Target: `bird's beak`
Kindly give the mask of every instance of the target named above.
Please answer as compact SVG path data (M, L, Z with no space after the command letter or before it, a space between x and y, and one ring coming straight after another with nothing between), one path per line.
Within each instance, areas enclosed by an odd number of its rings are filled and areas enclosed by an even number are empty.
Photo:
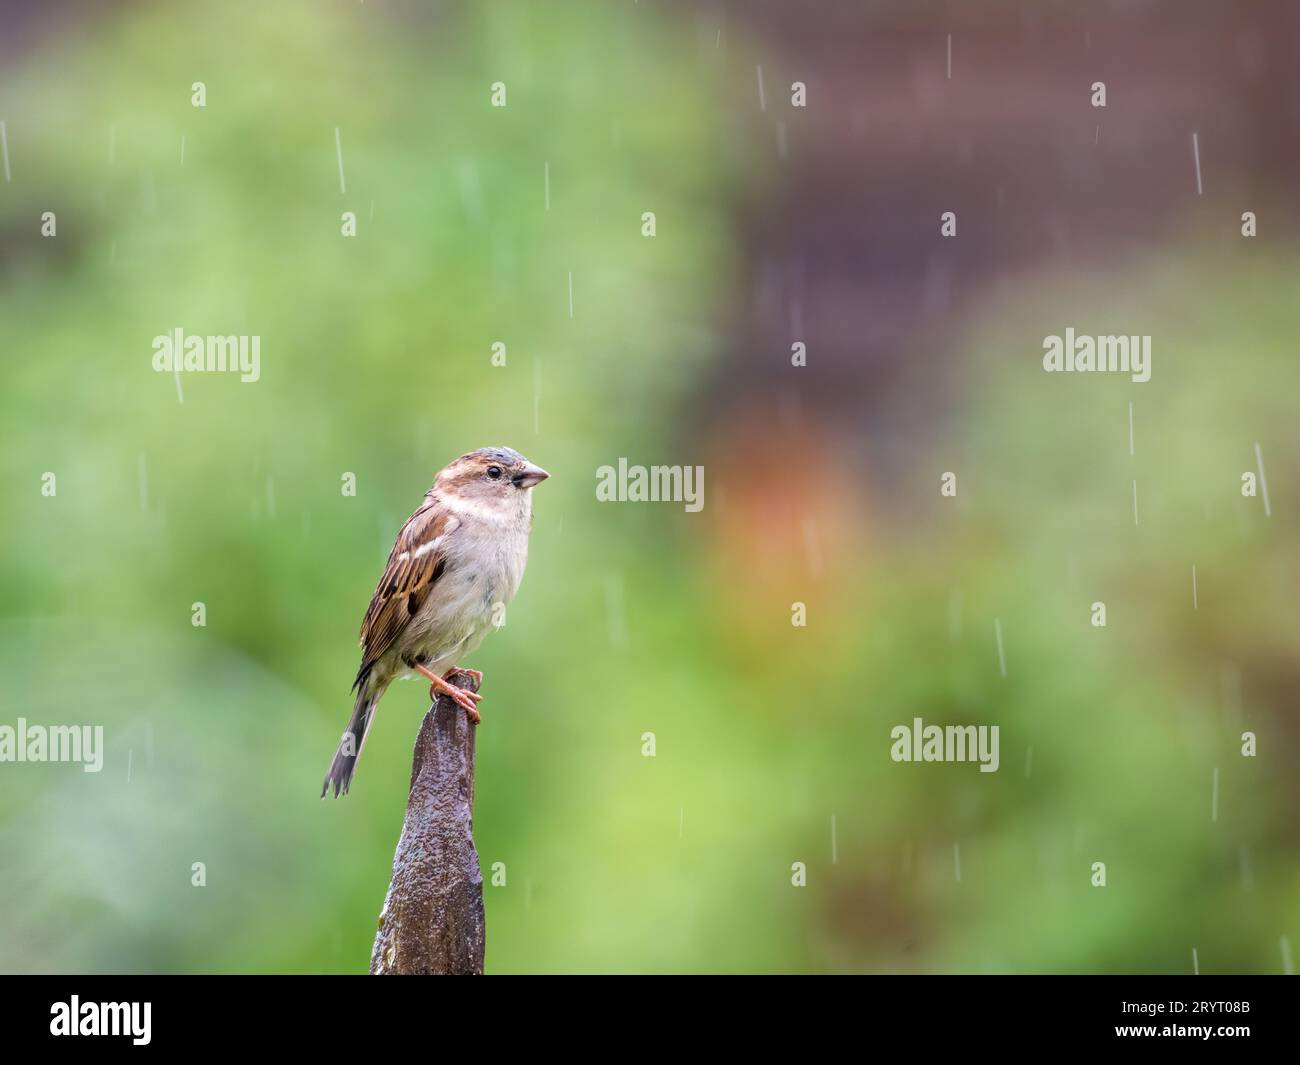
M514 485L520 488L531 488L549 477L549 473L538 466L529 464L512 478Z

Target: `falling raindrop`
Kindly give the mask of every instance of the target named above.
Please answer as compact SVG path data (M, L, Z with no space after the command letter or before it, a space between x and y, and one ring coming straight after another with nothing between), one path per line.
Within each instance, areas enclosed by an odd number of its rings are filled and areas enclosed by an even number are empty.
M341 146L340 128L335 127L336 150L339 178L340 194L346 194L346 187L344 173L344 167Z
M1271 517L1271 508L1260 443L1256 442L1254 448L1257 463L1260 487L1266 517Z

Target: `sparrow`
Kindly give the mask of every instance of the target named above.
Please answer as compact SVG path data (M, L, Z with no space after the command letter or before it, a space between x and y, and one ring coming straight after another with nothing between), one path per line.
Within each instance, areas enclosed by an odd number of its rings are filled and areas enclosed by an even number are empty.
M360 632L361 662L353 687L356 694L354 709L322 786L322 799L332 786L336 797L347 792L379 702L392 680L419 674L431 680L430 697L446 694L462 707L473 723L479 724L478 694L449 683L446 678L457 669L456 662L476 649L519 587L525 569L531 520L531 489L550 475L511 448L495 447L468 452L441 469L420 506L402 526L363 619ZM466 670L479 681L482 673Z

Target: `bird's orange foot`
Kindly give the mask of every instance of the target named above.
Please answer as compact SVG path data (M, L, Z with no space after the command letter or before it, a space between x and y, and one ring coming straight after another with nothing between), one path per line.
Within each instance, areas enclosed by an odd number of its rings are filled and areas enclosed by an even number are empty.
M476 693L449 683L445 679L434 674L422 666L416 665L416 669L431 680L430 697L435 700L440 695L446 695L467 712L468 717L476 726L481 720L481 715L474 704L483 698Z
M478 694L449 683L441 678L435 678L430 687L430 695L434 700L441 694L447 695L459 706L465 710L470 720L476 725L480 723L481 715L474 704L482 698Z
M482 672L457 666L454 666L443 674L443 679L445 680L451 677L455 673L460 672L465 673L473 677L480 686L483 678Z

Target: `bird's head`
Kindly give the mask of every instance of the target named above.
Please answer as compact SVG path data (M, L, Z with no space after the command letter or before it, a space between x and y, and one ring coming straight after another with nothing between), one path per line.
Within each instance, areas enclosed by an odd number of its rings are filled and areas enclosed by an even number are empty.
M490 447L476 450L461 456L446 466L436 477L434 492L471 504L477 504L499 512L526 512L530 509L529 490L549 476L547 471L531 463L518 452L506 447Z

